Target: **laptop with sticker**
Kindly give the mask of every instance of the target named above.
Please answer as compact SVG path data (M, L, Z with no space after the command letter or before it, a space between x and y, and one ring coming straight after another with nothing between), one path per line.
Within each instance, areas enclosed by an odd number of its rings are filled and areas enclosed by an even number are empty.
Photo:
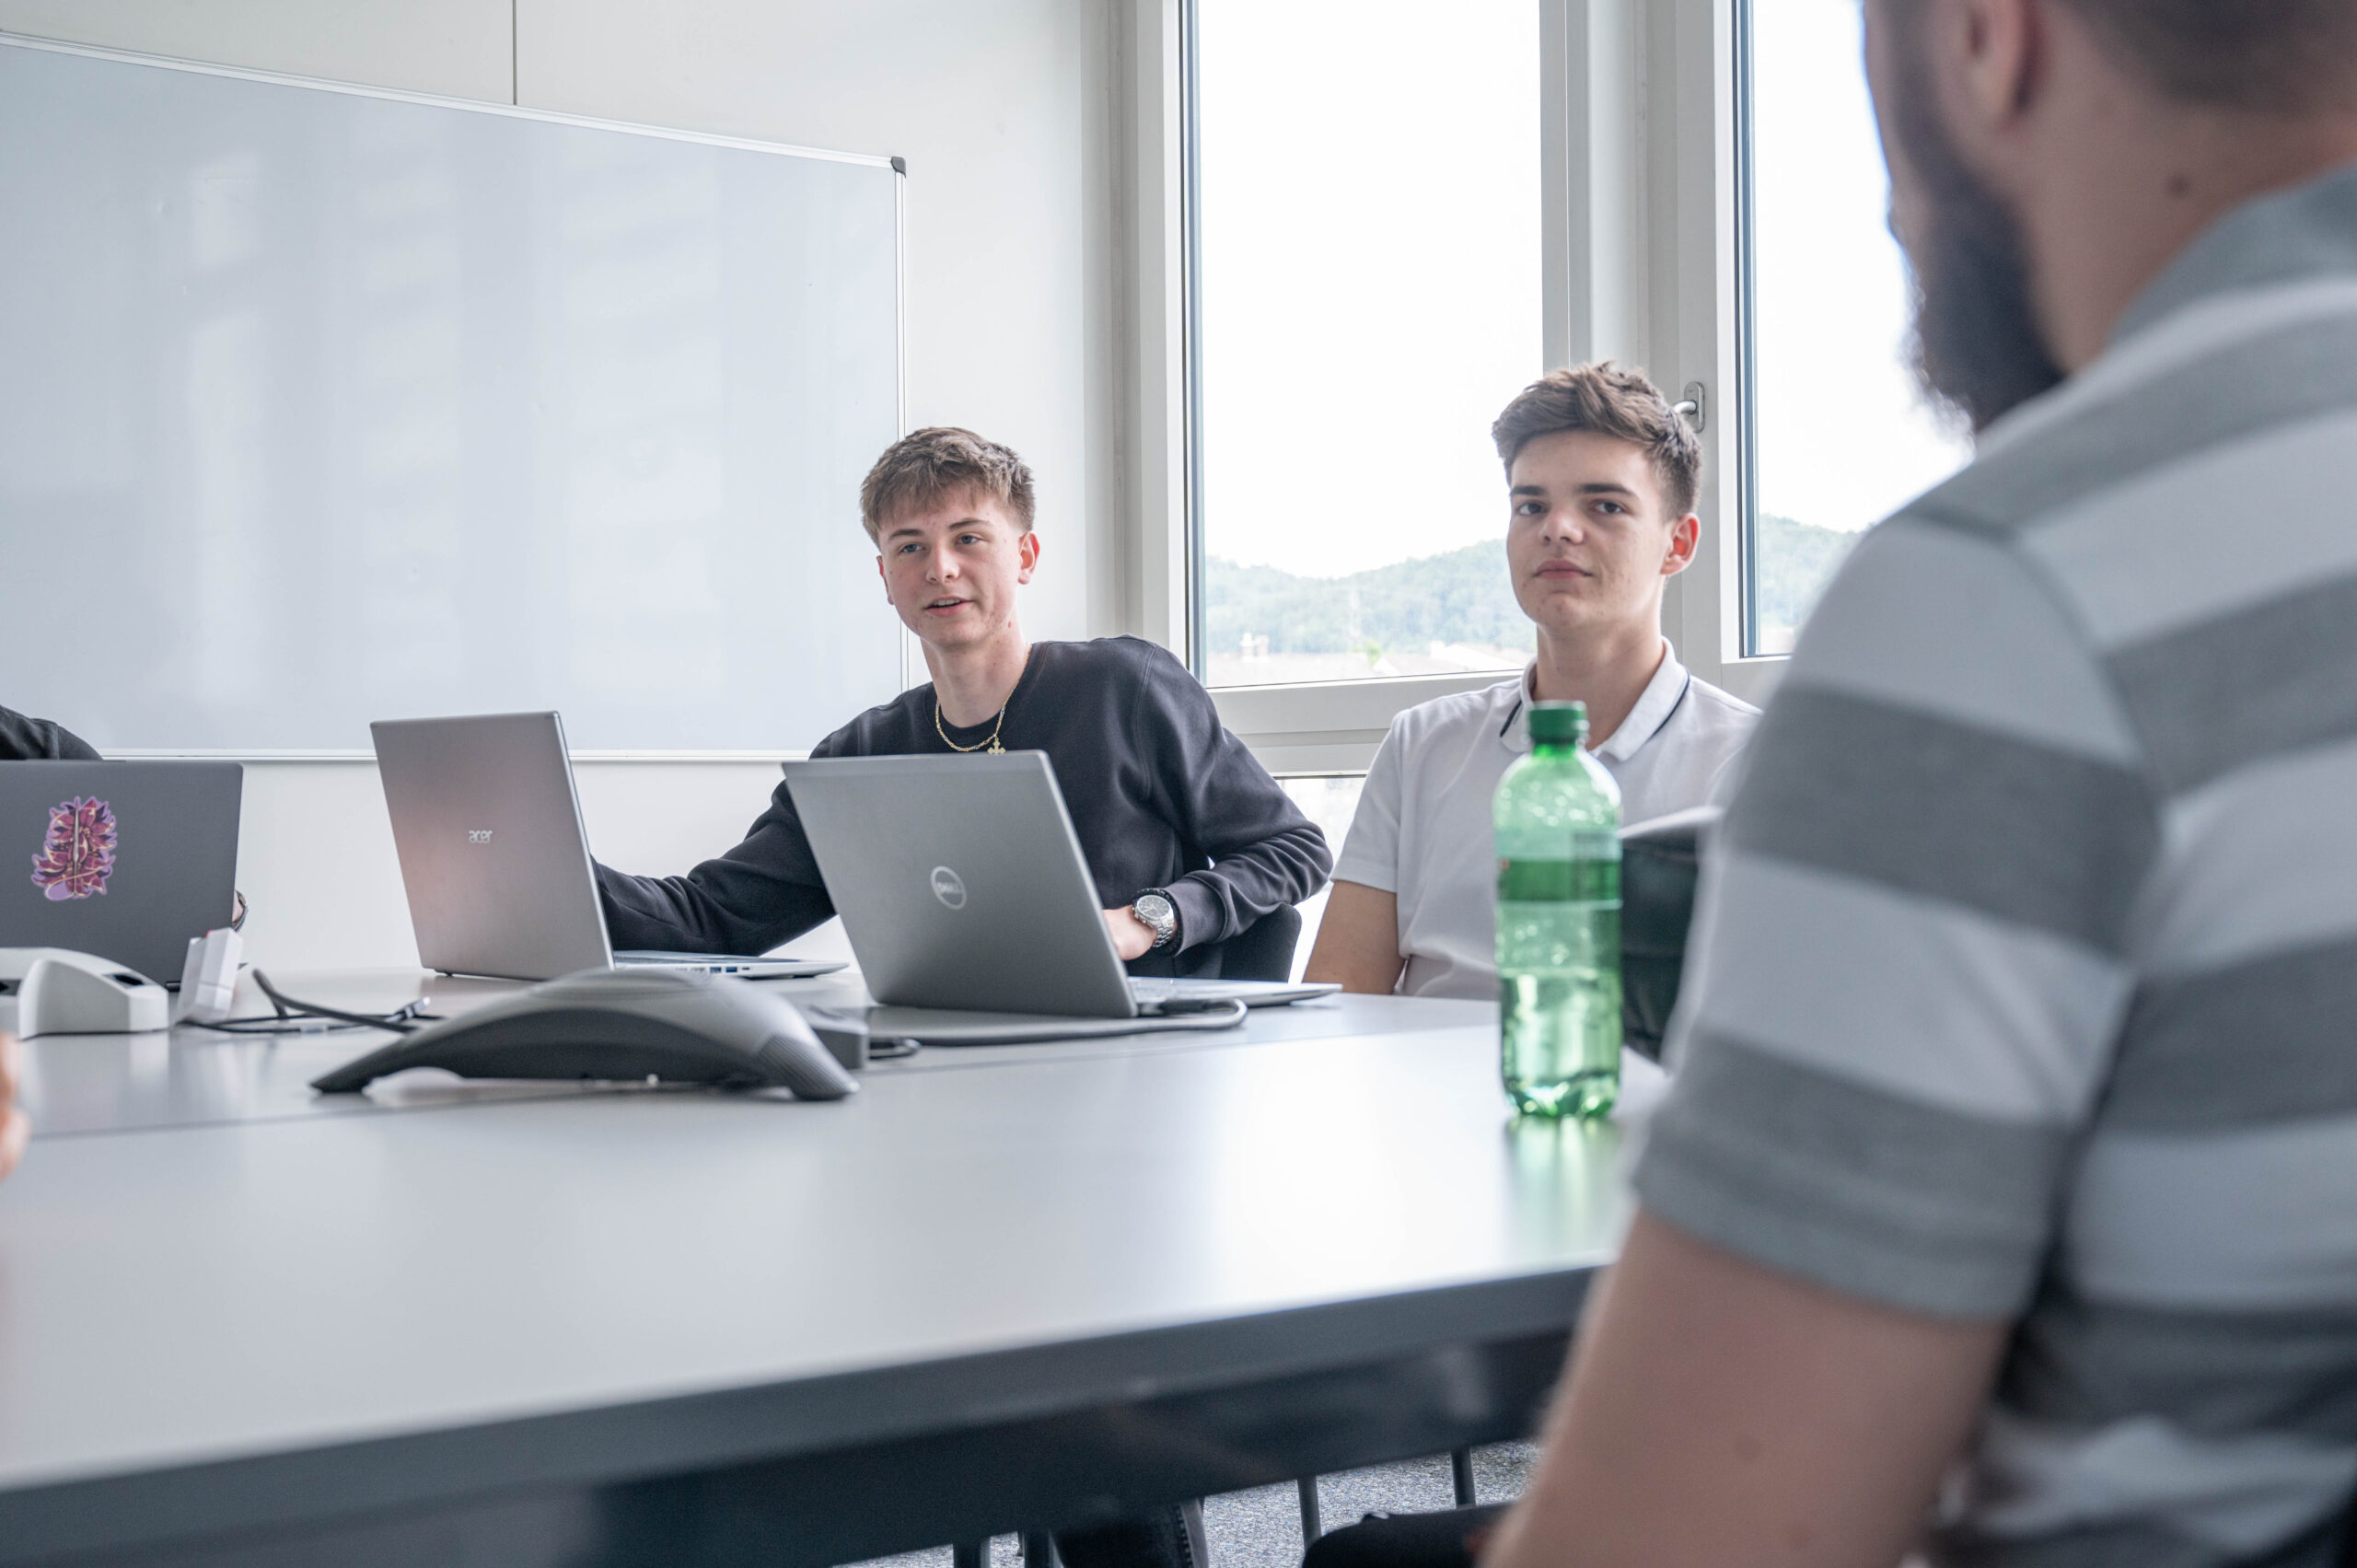
M168 986L179 981L190 939L232 921L242 791L242 767L235 762L177 761L0 761L0 947L50 947L94 954Z

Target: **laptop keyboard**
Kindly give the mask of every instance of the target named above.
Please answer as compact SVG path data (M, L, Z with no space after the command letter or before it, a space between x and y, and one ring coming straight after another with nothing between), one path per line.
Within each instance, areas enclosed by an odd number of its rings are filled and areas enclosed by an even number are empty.
M1133 1000L1142 1005L1172 1002L1221 1001L1246 995L1263 988L1259 982L1150 977L1132 977L1128 981Z
M805 969L815 974L843 966L812 963L791 959L769 959L734 955L717 955L626 950L611 954L615 968L685 968L722 974L761 971L771 976Z

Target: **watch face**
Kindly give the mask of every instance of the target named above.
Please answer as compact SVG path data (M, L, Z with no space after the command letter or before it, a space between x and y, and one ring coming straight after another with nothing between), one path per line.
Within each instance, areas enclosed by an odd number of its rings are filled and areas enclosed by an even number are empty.
M1136 900L1135 912L1141 919L1152 925L1160 926L1173 920L1175 912L1169 900L1160 894L1147 894Z

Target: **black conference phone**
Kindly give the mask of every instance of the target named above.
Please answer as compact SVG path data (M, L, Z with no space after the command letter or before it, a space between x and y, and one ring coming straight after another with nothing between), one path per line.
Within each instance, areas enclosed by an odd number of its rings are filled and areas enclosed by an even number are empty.
M743 981L694 970L638 969L626 970L590 970L550 981L452 1018L410 1028L404 1037L313 1080L313 1088L327 1093L358 1092L376 1079L413 1067L437 1067L468 1078L644 1081L702 1084L738 1088L785 1087L803 1099L839 1099L856 1091L858 1083L820 1042L798 1011L782 997Z

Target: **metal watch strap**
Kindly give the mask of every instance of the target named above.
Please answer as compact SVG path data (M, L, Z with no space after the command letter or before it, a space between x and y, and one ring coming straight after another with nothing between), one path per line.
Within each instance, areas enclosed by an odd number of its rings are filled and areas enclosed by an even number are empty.
M1175 946L1179 935L1179 918L1176 901L1166 889L1156 888L1144 890L1132 901L1132 913L1154 932L1155 940L1148 951L1159 951ZM1167 912L1167 923L1154 921L1141 908L1148 898L1156 899Z

